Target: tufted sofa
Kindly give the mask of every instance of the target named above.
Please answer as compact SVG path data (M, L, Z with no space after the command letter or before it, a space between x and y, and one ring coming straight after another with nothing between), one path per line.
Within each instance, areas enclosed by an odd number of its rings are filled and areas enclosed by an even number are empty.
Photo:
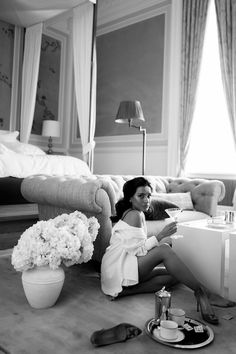
M31 202L38 204L39 210L39 219L46 220L63 213L69 213L78 210L89 216L95 216L98 220L100 224L99 233L94 245L94 252L93 259L100 262L106 247L108 246L112 227L110 216L115 214L115 204L122 196L122 189L125 182L136 176L106 175L78 176L59 176L36 175L24 179L21 186L21 192L25 199ZM154 197L159 195L164 196L185 195L187 192L190 196L192 205L192 210L186 210L181 213L181 221L205 218L216 215L217 207L218 202L224 198L225 192L225 188L222 182L215 180L200 179L178 178L159 176L145 176L152 184ZM158 232L169 219L156 221L148 221L148 231L149 235Z

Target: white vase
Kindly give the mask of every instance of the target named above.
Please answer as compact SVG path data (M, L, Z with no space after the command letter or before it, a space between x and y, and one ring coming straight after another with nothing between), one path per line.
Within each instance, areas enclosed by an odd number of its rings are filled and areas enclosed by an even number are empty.
M64 282L65 274L63 268L60 267L54 270L47 266L40 267L36 267L32 269L22 272L22 282L25 294L27 299L29 303L33 308L40 309L47 308L53 306L56 302L59 296L63 286Z

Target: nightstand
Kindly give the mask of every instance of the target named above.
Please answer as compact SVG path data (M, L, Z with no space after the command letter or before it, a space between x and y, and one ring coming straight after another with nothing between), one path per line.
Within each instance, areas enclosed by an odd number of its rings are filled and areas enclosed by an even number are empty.
M50 155L63 155L65 156L68 155L64 152L55 151L51 154L47 154ZM47 152L46 151L46 153L47 153Z

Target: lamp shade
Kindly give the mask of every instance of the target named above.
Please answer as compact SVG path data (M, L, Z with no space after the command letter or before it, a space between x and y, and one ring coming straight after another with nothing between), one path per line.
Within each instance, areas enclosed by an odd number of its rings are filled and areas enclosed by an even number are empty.
M138 101L121 101L119 107L116 117L115 122L118 123L126 123L126 125L128 120L129 124L131 122L141 122L145 121L143 114L143 113L140 102Z
M60 137L60 123L59 121L51 120L45 120L43 121L42 132L42 136Z

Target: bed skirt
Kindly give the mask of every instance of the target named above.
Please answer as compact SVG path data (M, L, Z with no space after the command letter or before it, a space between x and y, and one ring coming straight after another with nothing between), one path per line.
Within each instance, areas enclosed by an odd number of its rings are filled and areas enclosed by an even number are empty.
M0 180L0 205L6 205L17 204L30 203L22 196L21 191L21 184L23 180L23 178L19 178L8 176L10 177L1 177Z

